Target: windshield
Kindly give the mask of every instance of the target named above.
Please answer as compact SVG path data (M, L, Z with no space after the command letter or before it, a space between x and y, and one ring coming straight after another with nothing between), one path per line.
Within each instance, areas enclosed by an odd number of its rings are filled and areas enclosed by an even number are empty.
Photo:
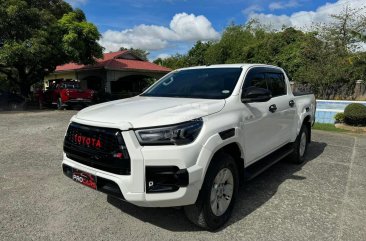
M80 89L80 87L79 83L75 83L69 82L71 83L62 83L61 88L64 89Z
M163 78L151 88L141 95L143 96L168 97L196 98L213 99L223 99L230 96L237 82L242 71L242 68L204 68L200 69L195 69L181 70L170 74Z

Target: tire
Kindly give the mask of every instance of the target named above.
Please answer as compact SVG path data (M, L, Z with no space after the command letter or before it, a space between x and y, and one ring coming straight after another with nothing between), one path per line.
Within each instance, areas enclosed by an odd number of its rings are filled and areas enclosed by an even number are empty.
M309 131L306 125L303 125L294 143L294 150L292 154L290 155L290 159L293 163L300 164L304 162L308 147L309 139Z
M185 213L189 220L200 227L213 231L223 226L231 216L232 210L238 193L239 179L237 167L233 157L225 153L221 152L214 156L207 171L206 176L197 200L195 204L184 207Z
M59 110L63 110L64 109L62 101L63 100L59 97L57 100L57 109Z

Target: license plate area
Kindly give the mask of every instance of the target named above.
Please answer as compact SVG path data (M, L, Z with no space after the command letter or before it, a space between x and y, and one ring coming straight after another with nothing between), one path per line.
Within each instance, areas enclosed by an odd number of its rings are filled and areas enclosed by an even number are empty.
M76 169L72 168L72 173L71 177L74 181L79 183L83 185L91 188L95 190L97 189L97 180L96 176L86 172Z

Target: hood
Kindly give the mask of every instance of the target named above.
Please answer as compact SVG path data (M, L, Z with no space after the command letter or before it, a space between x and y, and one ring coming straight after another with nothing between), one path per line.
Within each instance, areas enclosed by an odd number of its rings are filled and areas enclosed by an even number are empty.
M213 100L201 99L179 98L153 97L135 96L137 97L120 100L105 103L92 106L82 110L76 115L74 120L84 122L91 122L100 123L104 125L110 124L114 126L118 126L122 129L131 128L137 128L157 126L173 124L183 122L202 117L218 112L223 109L226 100Z

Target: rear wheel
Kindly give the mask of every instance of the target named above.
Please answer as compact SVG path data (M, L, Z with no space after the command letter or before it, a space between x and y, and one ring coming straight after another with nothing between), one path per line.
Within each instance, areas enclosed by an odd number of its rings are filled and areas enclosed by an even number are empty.
M217 153L212 160L206 175L199 197L194 205L184 207L186 215L190 221L203 228L210 230L215 230L221 227L230 217L238 191L238 187L239 181L237 167L233 157L225 153Z
M307 126L305 125L303 125L297 138L294 144L294 151L290 157L293 162L299 164L303 163L304 162L306 153L308 148L309 138L309 131Z

